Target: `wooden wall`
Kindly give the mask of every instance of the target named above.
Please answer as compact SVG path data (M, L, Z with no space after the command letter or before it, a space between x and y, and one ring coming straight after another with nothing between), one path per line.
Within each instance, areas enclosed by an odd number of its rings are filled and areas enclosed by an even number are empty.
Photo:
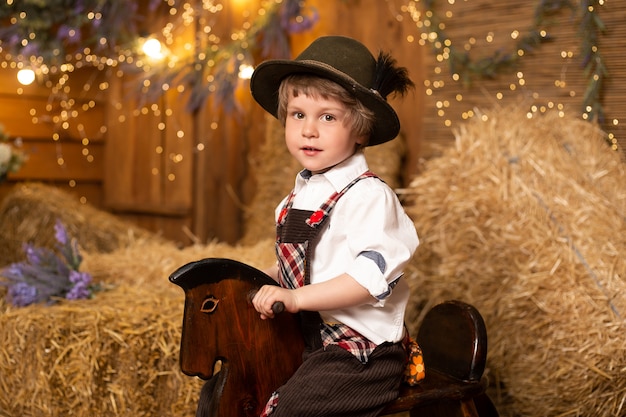
M90 69L75 71L64 86L63 90L55 92L48 86L35 83L28 86L23 86L17 82L17 68L0 68L0 122L4 127L4 132L14 138L21 138L24 152L28 155L28 159L19 172L10 175L9 181L0 185L0 199L10 191L12 185L20 181L40 181L73 192L83 201L101 207L103 200L102 186L105 169L106 114L105 109L108 96L97 87L103 80L103 75ZM86 84L94 88L84 89Z

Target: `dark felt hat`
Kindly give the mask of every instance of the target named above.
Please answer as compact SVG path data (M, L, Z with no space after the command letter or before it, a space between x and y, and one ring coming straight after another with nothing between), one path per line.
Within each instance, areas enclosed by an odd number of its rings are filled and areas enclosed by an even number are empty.
M375 84L380 77L381 68L379 62L363 44L351 38L339 36L327 36L318 38L293 60L269 60L262 63L256 68L252 76L250 85L252 97L268 112L277 118L278 102L278 89L283 78L296 73L316 75L332 80L351 92L365 106L376 114L372 133L367 146L374 146L394 139L399 132L400 124L396 111L385 101L389 91L381 93Z

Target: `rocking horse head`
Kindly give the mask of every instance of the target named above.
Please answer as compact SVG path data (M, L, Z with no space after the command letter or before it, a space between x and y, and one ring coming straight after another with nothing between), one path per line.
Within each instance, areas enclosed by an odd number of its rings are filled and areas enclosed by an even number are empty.
M233 260L217 258L210 258L184 265L173 273L169 279L184 290L185 301L180 352L180 367L185 374L208 380L201 395L201 401L209 404L200 405L207 409L207 415L225 417L258 416L271 393L289 378L301 363L303 341L296 317L288 313L283 313L270 320L262 320L249 301L251 294L263 285L277 285L270 277L257 269Z

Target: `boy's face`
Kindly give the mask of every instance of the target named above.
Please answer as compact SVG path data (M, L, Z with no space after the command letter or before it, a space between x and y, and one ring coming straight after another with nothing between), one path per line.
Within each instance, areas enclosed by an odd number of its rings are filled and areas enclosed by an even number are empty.
M289 151L300 164L314 174L322 172L343 161L355 153L357 144L363 143L363 138L355 135L349 125L343 121L347 113L346 106L339 101L331 98L313 97L300 93L297 97L290 96L287 106L287 114L285 124L285 130L286 144Z

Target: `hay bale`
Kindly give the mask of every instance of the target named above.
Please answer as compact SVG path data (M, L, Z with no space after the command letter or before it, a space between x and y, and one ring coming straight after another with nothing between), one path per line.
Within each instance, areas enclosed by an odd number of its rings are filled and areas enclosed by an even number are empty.
M39 183L20 183L4 198L0 207L0 229L2 233L0 239L0 267L23 259L22 244L28 242L40 247L53 248L55 244L54 225L58 218L63 222L71 236L76 237L84 250L95 252L109 252L132 244L139 240L151 239L160 240L156 235L121 220L88 204L81 204L76 197L60 189Z
M626 256L626 167L623 159L606 145L602 133L594 125L572 117L560 117L556 111L529 118L521 106L517 108L495 109L472 119L455 133L455 146L446 149L441 157L427 162L405 193L410 202L406 207L421 237L421 245L407 270L411 285L413 303L407 316L414 332L422 311L442 300L456 298L472 303L482 312L488 327L490 349L487 368L492 378L491 394L502 416L615 416L626 414Z
M178 366L178 350L181 316L181 301L176 299L169 289L158 286L144 287L121 285L113 290L99 293L95 299L63 303L53 306L36 305L19 309L7 308L0 316L0 334L5 342L1 348L0 371L3 376L0 380L0 408L2 416L60 416L65 415L86 416L169 416L192 415L197 398L198 382L181 375Z
M195 246L179 250L173 244L150 241L122 248L109 253L86 253L83 265L106 290L99 292L91 300L63 301L53 306L33 305L23 308L14 308L0 301L0 372L0 415L8 417L73 415L78 417L111 416L177 417L183 415L194 415L202 381L182 374L179 367L179 349L184 301L183 291L168 281L168 276L177 268L185 263L207 257L229 257L263 268L273 261L272 241L264 241L255 246L241 247L215 243L204 246Z
M255 244L260 239L274 236L275 232L274 215L275 208L293 187L296 174L302 169L298 162L289 154L284 142L284 129L276 119L270 116L266 116L266 127L265 140L253 162L254 167L253 172L257 184L254 197L250 205L244 212L244 235L240 241L243 245ZM400 187L401 179L402 164L406 149L404 138L400 136L394 140L372 148L366 148L365 152L370 169L384 180L390 187L395 188Z

